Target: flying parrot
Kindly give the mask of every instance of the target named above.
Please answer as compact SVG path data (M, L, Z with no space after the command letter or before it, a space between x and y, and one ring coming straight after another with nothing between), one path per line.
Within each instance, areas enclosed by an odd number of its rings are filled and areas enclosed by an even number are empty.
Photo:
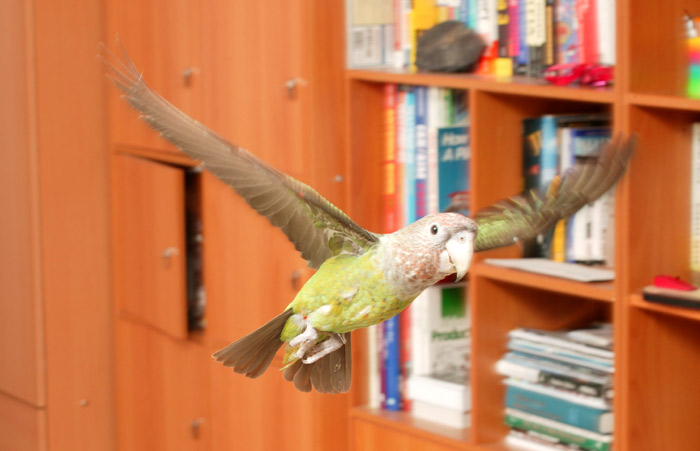
M286 234L310 267L317 270L280 314L259 328L213 354L215 359L236 372L255 379L264 373L280 347L284 345L284 377L302 391L316 390L325 393L345 393L351 386L351 331L377 324L400 313L425 289L453 273L458 281L468 270L474 253L532 239L609 190L623 174L634 147L634 139L616 138L605 145L598 159L586 159L579 162L544 194L524 193L496 203L470 218L456 213L442 213L429 215L393 233L377 234L364 229L312 188L267 164L246 150L227 141L213 131L189 117L147 86L138 70L125 53L121 59L103 46L102 56L109 66L110 76L125 98L155 130L230 186L253 208Z

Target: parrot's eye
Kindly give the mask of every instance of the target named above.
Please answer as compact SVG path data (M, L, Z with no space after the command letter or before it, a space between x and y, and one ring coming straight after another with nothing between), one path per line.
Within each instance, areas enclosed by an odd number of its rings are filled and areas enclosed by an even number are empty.
M438 226L436 225L432 225L430 230L432 235L437 235L438 231Z

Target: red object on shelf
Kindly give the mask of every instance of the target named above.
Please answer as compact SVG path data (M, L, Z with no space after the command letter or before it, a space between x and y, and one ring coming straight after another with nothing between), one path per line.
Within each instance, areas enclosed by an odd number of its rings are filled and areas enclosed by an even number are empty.
M697 287L677 277L665 275L657 275L654 279L654 286L662 288L671 289L676 290L689 291L697 289Z

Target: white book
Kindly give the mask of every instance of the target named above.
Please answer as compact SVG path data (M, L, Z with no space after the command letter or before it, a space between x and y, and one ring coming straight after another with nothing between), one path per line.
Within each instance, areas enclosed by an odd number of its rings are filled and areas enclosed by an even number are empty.
M414 400L412 404L412 415L417 418L450 427L460 429L469 427L470 423L470 412L442 407L431 403L418 400Z
M377 331L378 325L367 327L367 335L368 345L367 349L368 357L368 363L367 367L368 377L368 388L369 392L368 401L368 406L371 408L380 408L381 402L381 376L379 373L379 364L378 329Z
M599 63L606 65L615 65L616 61L616 0L595 0L598 2L596 7L599 54Z
M506 258L502 259L486 258L485 263L497 266L525 271L583 282L590 282L609 281L614 279L615 275L613 270L570 263L562 262L556 262L548 259L536 258Z
M694 123L692 126L691 149L691 185L690 232L690 265L692 277L694 283L700 283L700 123Z
M547 331L535 329L521 328L510 330L508 336L513 339L519 339L541 344L554 346L559 348L571 350L580 353L599 357L607 359L614 359L614 351L610 349L605 349L600 347L596 347L574 341L565 331Z
M449 380L446 378L438 378L430 376L420 376L412 375L408 380L407 386L408 392L408 396L414 401L422 401L446 408L457 410L463 412L471 410L471 395L470 388L467 384L466 378L461 382L456 382L456 377Z

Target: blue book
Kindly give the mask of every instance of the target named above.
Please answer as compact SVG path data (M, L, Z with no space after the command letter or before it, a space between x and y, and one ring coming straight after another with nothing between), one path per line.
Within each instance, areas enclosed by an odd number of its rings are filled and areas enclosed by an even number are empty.
M415 162L416 152L415 112L416 114L415 99L415 93L413 89L409 87L406 93L405 102L405 125L404 127L405 137L404 141L405 151L404 161L405 165L404 177L405 189L405 199L402 200L405 210L405 225L409 225L417 220L416 211L416 166Z
M439 208L440 212L457 212L469 216L470 211L469 184L470 149L468 128L464 126L451 126L438 129L438 170L439 178L438 182Z
M427 214L427 204L428 152L428 129L427 120L428 98L428 88L423 86L415 87L415 184L415 193L416 219L420 219Z
M609 410L580 404L560 398L514 386L508 384L506 394L506 406L576 427L600 433L613 433L613 413Z
M559 155L557 136L557 118L553 114L539 117L523 119L523 148L524 152L523 161L523 170L525 183L524 191L532 191L544 195L548 186L557 175L558 171ZM551 231L540 236L536 240L524 244L523 257L533 257L548 258L550 254L550 248L553 232Z
M400 343L399 317L397 315L387 320L383 323L384 331L384 360L385 382L385 409L390 410L397 411L402 409L401 390L401 380Z

